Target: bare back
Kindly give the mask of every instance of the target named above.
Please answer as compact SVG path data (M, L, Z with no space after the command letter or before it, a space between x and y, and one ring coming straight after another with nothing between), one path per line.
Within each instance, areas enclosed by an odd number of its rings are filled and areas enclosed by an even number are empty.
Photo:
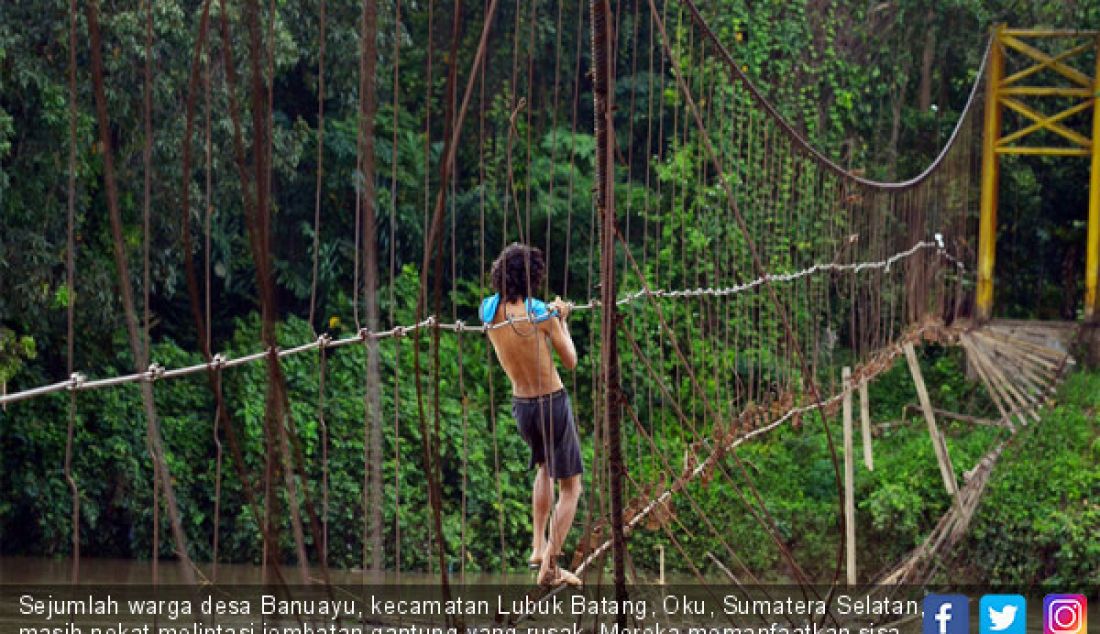
M490 329L488 335L498 359L512 383L514 396L531 397L552 393L561 389L563 384L553 360L554 350L568 370L576 366L576 352L565 322L555 315L536 324L528 321L524 302L502 303L498 307L491 323L499 324L512 318L512 324Z

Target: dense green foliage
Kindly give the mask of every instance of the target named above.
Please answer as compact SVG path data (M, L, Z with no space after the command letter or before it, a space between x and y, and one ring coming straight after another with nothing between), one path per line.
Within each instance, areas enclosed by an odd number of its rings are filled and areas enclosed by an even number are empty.
M928 2L720 2L714 26L750 75L800 130L840 162L879 178L911 175L938 151L972 85L987 27L994 22L1075 27L1100 24L1097 3ZM76 302L76 366L102 377L127 371L132 365L124 333L103 190L103 162L92 109L85 15L77 15L77 276L72 290L64 278L68 116L68 2L54 0L0 5L0 378L13 390L58 380L65 375L65 308ZM445 272L446 303L469 322L486 282L481 265L508 237L503 229L522 204L538 244L573 246L551 250L549 290L576 299L592 296L591 219L594 156L587 25L577 29L587 5L536 2L534 15L502 1L487 67L484 96L466 127L484 129L484 175L473 136L465 136L448 213L456 270ZM344 0L328 2L323 203L317 323L305 323L311 287L318 47L317 2L275 2L274 249L284 344L301 343L322 329L339 336L355 331L355 223L359 5ZM182 187L191 187L191 227L201 227L210 203L214 347L235 356L258 349L256 295L231 148L232 132L219 37L210 38L211 194L206 201L203 134L184 140L184 104L200 3L192 0L153 1L155 37L151 305L153 358L167 367L199 362L182 267L180 203ZM429 24L427 2L405 3L399 22L389 1L380 6L375 135L381 313L396 323L412 322L427 206L438 187L452 3L439 1ZM526 458L507 407L508 384L488 359L484 339L444 337L440 377L445 533L453 558L460 552L462 479L467 478L467 564L482 571L513 567L523 560L528 531ZM151 481L138 388L132 387L80 394L73 470L82 493L85 554L145 557L150 551ZM1041 297L1066 288L1053 273L1084 257L1061 247L1083 242L1083 174L1078 163L1017 160L1003 169L1002 217L1008 219L998 291L1003 311L1026 316L1075 313L1077 306ZM68 396L62 395L15 406L0 414L0 549L5 553L65 555L69 548L69 492L62 475ZM813 423L746 446L741 455L796 557L821 577L830 573L836 541L836 488L824 437ZM925 434L914 424L887 432L877 446L875 473L858 472L857 491L867 567L884 566L915 545L946 506ZM143 15L135 2L102 3L107 92L133 288L141 289ZM396 524L401 527L403 569L428 568L428 512L421 468L411 341L382 346L382 375L404 378L382 388L387 479L399 476L401 503L385 488L386 564L393 565ZM339 566L358 566L362 539L364 353L345 349L329 357L325 399L331 460L330 559ZM214 481L213 408L204 376L156 385L157 402L194 558L209 558ZM1097 518L1087 507L1034 529L1044 545L1065 532L1072 545L1044 560L1001 561L1021 533L991 538L976 565L1021 582L1080 570ZM735 487L721 475L690 492L754 569L779 578L783 567L745 510L729 505ZM311 496L317 504L321 469L317 357L306 355L285 360L293 415L306 452ZM251 367L226 373L226 393L253 478L261 472L264 372ZM219 558L228 561L259 561L259 532L226 455ZM940 407L978 412L988 406L963 379L955 356L934 351L925 367ZM690 139L653 166L670 202L696 194ZM583 361L572 382L590 459L592 328L581 319L574 328ZM698 223L695 210L671 204L663 236L705 246L707 239L735 240L733 231ZM915 397L901 366L873 385L874 416L893 419ZM995 433L951 426L951 452L962 471L987 449ZM695 286L704 266L670 250L655 260L670 287ZM456 67L461 83L473 55L483 7L464 2ZM648 70L622 62L616 93L648 98ZM650 567L661 532L640 532L634 543L639 566ZM513 75L512 24L532 32L516 56L531 54L530 68ZM240 15L230 2L233 56L242 68L247 55ZM694 560L717 547L702 529L683 539ZM687 443L683 434L664 433L668 461L678 469ZM703 367L718 367L720 353L699 343L690 351ZM509 122L517 97L528 94L534 119ZM735 314L736 327L773 335L778 327ZM647 459L634 465L639 481L654 482L660 466ZM618 198L624 209L651 192L622 185ZM762 342L732 362L770 363ZM393 107L394 42L400 45L398 108ZM1080 500L1096 482L1065 476ZM193 173L182 174L181 153L192 142ZM635 28L629 2L623 1L623 33ZM681 500L676 516L694 524L694 512ZM200 90L196 123L201 131L206 107ZM1061 444L1034 460L1059 460ZM691 401L690 387L679 381L678 396ZM1022 466L1005 477L1027 482ZM939 108L922 104L925 87ZM1080 416L1067 409L1053 423ZM638 332L657 330L643 318ZM281 550L292 552L289 530ZM585 504L602 504L595 491Z
M448 422L443 443L445 499L457 502L446 507L448 539L458 544L461 521L462 458L468 457L467 484L471 561L484 570L500 570L499 517L510 545L519 547L527 530L526 451L512 423L500 371L496 373L496 404L489 403L483 337L463 338L464 384L469 403L465 425L456 388L459 340L443 338L446 379L440 386L441 408ZM138 387L90 392L79 397L79 420L73 469L79 479L83 498L82 519L86 552L120 556L145 556L149 550L152 522L152 475L148 460ZM5 549L18 544L18 552L50 554L67 552L69 535L67 486L59 469L39 470L29 464L62 464L65 438L63 424L43 426L41 421L64 421L68 398L64 395L23 406L5 422L4 456L8 464L28 465L8 472L8 490L20 493L3 501ZM329 548L334 566L359 566L362 521L365 349L329 352L327 362L325 400L330 479ZM169 449L169 462L196 559L210 559L215 466L211 396L204 375L195 378L158 384L155 395ZM403 569L426 569L429 519L420 454L411 338L396 348L383 346L382 375L393 376L399 355L400 390L382 389L382 410L391 416L395 397L400 403L400 455L388 455L383 469L390 479L399 472L401 503L397 505L392 487L387 487L386 526L401 522ZM308 480L315 505L320 505L322 472L321 433L317 412L319 391L318 355L289 357L285 364L293 413L308 461ZM266 376L261 364L226 373L226 394L239 428L248 470L256 477L263 472L262 422ZM229 561L260 561L261 539L224 442L220 557ZM226 351L235 357L254 351L260 325L254 316L240 319ZM202 358L168 341L154 347L154 357L172 366L194 363ZM292 317L280 331L280 341L300 341L310 335L307 323ZM502 499L497 498L493 452L500 451ZM403 297L415 297L415 278L407 274L401 287ZM386 447L394 447L394 427L392 419L385 426ZM495 407L499 434L490 434L489 408ZM284 531L284 553L293 550L290 535ZM386 548L392 560L394 553L392 531ZM163 555L170 555L173 546L162 539ZM412 315L409 306L397 313L407 321Z
M959 570L977 582L1025 585L1040 582L1050 586L1087 588L1100 582L1100 541L1096 538L1100 533L1100 438L1100 375L1080 373L1068 378L1041 423L1023 431L993 476L987 494L992 503L980 507L970 541L958 552Z

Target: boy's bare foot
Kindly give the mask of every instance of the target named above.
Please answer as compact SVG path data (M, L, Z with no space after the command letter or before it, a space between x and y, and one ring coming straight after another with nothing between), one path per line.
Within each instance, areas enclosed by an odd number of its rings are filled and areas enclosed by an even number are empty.
M543 558L542 555L538 552L534 552L528 559L529 568L534 569L540 569Z
M556 587L564 584L579 588L582 584L581 579L571 572L558 566L555 558L551 557L545 560L541 566L539 571L538 580L539 585L546 587Z

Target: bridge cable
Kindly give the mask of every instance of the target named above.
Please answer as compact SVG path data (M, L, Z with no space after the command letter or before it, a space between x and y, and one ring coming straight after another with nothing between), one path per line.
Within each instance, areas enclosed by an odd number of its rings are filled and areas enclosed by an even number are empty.
M143 345L147 355L150 354L150 310L149 306L150 290L150 206L152 171L152 138L153 134L152 119L152 42L153 32L151 0L141 0L139 11L145 13L145 28L142 103L143 135L142 148L143 178L142 213L142 264L143 268L142 329ZM159 488L154 467L151 476L151 483L153 501L152 526L152 583L155 588L159 583L159 556L160 513Z
M75 269L76 251L75 232L76 218L75 207L77 168L76 163L77 141L77 124L76 37L77 19L76 0L70 0L68 11L69 23L68 36L68 128L69 138L67 196L66 269L66 368L69 376L74 378L75 350L75 312L76 292ZM77 393L71 389L68 401L68 420L65 445L64 476L69 487L72 501L71 514L71 562L70 582L75 585L79 580L81 550L80 545L80 494L72 469L74 432L77 419Z
M205 163L204 176L205 194L204 233L204 302L205 336L207 343L212 341L211 239L213 210L212 163L212 119L210 66L211 62L209 51L204 50L202 75L204 102L204 155ZM215 447L214 501L213 530L211 552L211 581L217 584L220 537L222 472L224 456L222 442L219 434L221 417L218 410L216 397L212 429L212 440ZM204 35L203 40L204 49L208 40ZM196 327L201 328L204 324L198 323Z
M326 0L319 0L318 31L317 100L316 165L312 253L312 267L308 321L315 334L317 325L315 321L319 267L321 214L324 173L325 123L325 65L326 39ZM325 523L327 531L327 517Z
M992 40L988 40L967 100L959 116L959 121L939 154L917 175L907 180L895 182L873 180L858 175L844 168L817 149L788 122L774 105L765 98L762 91L755 85L721 42L699 10L695 0L677 0L687 8L692 20L707 40L711 41L722 62L726 65L734 79L744 85L753 99L800 149L812 156L816 162L839 176L870 188L891 191L900 191L909 189L929 178L943 162L958 136L963 122L980 95L978 88L983 83Z

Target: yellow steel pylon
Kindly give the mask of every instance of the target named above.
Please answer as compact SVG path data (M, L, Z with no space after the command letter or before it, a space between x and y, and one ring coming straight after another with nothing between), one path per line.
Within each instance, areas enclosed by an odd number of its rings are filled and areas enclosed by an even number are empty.
M1089 186L1088 229L1087 238L1085 316L1087 321L1097 321L1100 317L1097 288L1100 271L1100 31L1037 30L1010 29L998 24L993 30L987 78L983 142L978 264L977 315L980 320L988 320L992 315L1000 154L1091 157ZM1060 97L1081 100L1072 106L1052 115L1047 115L1027 105L1019 97ZM1030 40L1051 38L1087 40L1055 55L1049 54L1029 43ZM1065 126L1060 122L1074 115L1089 110L1093 111L1091 139ZM1045 86L1023 85L1022 81L1046 69L1069 81L1070 86ZM1064 141L1066 145L1026 146L1017 142L1040 130L1047 130ZM1005 107L1031 122L1018 130L1002 135L1002 114ZM1091 50L1097 51L1095 69L1091 76L1071 66L1067 61ZM1027 58L1033 64L1005 77L1005 58L1009 51Z

